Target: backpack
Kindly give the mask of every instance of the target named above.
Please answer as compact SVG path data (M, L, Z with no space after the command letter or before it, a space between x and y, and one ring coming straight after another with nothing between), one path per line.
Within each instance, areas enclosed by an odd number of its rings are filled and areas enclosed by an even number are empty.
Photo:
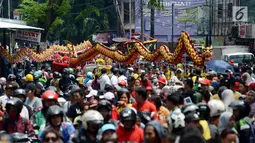
M250 132L249 143L255 143L255 130L254 132L255 128L254 121L250 122L247 122L247 123L250 127Z

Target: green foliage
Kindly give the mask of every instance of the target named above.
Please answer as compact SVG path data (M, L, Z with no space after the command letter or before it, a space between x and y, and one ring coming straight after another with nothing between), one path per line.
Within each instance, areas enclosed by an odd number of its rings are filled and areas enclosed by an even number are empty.
M163 5L161 4L162 0L149 0L148 5L149 8L153 8L158 10L162 10L163 9Z
M19 5L19 9L15 9L22 15L22 19L28 22L29 24L36 25L40 20L45 18L46 17L46 13L45 12L47 9L47 4L45 3L41 4L35 1L31 0L23 0L23 2Z

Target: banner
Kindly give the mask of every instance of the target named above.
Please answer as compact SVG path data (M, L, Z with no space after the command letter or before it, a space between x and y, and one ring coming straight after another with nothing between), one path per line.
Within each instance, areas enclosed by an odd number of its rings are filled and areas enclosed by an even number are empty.
M22 30L17 30L15 38L19 40L23 40L28 41L40 43L41 39L41 33L39 32L26 31Z
M174 42L178 39L181 32L184 31L188 32L191 35L206 34L207 32L207 18L210 16L206 16L209 12L206 13L207 8L201 8L205 4L205 0L162 0L160 4L164 6L162 10L156 10L155 13L155 38L159 39L160 42L167 42L171 41L172 33L172 27L173 25L174 31ZM150 12L151 10L148 5L149 0L143 0L144 4L143 8L144 22L144 28L145 34L150 35ZM140 33L141 29L140 5L140 0L136 0L136 10L135 31ZM174 13L172 14L172 4L174 5L173 8ZM199 37L193 36L191 37L196 38L201 38L198 36ZM172 25L172 16L174 20ZM201 22L202 19L202 24Z

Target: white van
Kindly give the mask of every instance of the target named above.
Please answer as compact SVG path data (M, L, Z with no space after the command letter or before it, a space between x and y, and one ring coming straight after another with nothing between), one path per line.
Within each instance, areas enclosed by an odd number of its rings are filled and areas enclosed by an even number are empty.
M223 56L223 60L224 60L228 62L233 61L236 66L238 63L242 63L253 64L254 62L254 54L250 53L246 53L241 52L237 53L226 54Z

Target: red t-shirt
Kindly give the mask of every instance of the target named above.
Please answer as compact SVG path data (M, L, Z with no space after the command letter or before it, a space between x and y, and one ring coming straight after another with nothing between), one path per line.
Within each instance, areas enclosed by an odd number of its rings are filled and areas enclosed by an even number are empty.
M149 80L144 81L146 82L141 81L141 84L143 87L152 86L152 82Z
M140 143L143 143L144 141L144 135L143 130L136 125L135 126L132 130L127 130L120 124L119 124L116 130L117 135L118 137L118 141L119 143L124 142Z
M111 119L114 120L119 120L119 114L117 110L117 107L113 105L112 106L112 112Z
M156 107L156 106L147 100L142 104L139 104L136 102L137 103L133 103L132 107L134 107L137 111L148 112L152 113L153 111L154 115L153 120L157 120L158 118Z

